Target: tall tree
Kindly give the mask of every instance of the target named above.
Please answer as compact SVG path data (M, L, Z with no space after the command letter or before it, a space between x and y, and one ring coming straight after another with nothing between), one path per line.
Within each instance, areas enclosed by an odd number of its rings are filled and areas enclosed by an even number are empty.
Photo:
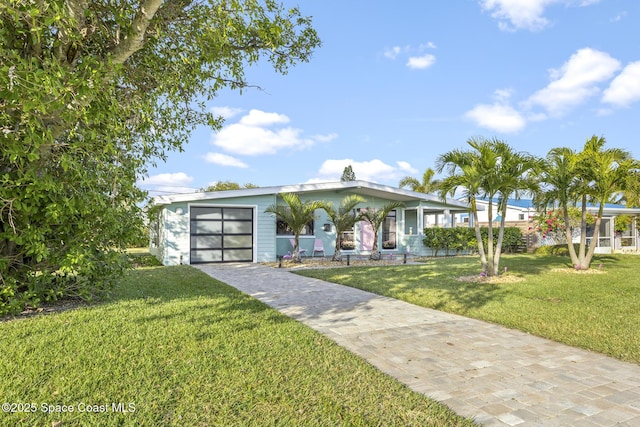
M401 179L399 183L399 188L408 187L413 191L418 192L429 194L437 191L440 180L434 179L435 171L431 168L427 168L423 174L421 182L413 177L407 176Z
M333 262L339 260L341 255L341 237L344 232L350 230L360 220L360 216L354 212L357 205L365 202L365 199L358 195L349 195L342 200L337 208L330 202L325 203L324 207L323 207L329 217L330 222L334 225L336 236L334 253L332 258Z
M589 269L596 248L605 204L617 200L623 195L635 192L637 183L631 177L637 177L640 170L640 162L634 159L628 151L617 148L605 148L606 141L604 137L593 136L587 140L582 151L577 153L567 148L557 148L550 151L539 178L541 185L536 202L541 205L553 203L555 199L565 213L565 229L569 252L575 269ZM578 204L581 212L579 245L577 253L573 245L573 233L568 212L570 204ZM598 209L595 219L591 241L587 246L587 221L589 204L596 205Z
M297 8L286 8L276 1L241 0L230 2L222 0L146 0L119 2L76 0L31 1L5 0L0 3L0 295L39 295L35 298L52 298L66 292L77 293L77 287L100 287L117 271L113 250L125 246L143 194L134 182L145 173L147 165L165 158L167 150L179 150L193 128L202 124L218 129L223 121L209 112L205 103L224 88L240 89L249 87L244 74L245 68L266 59L281 74L296 62L307 61L319 42L309 18L302 16ZM0 310L9 299L0 296Z
M351 165L349 165L344 168L343 173L341 178L341 182L345 182L354 181L356 180L356 176Z
M299 238L307 223L315 219L315 210L324 208L325 204L320 201L302 201L297 194L289 193L282 193L280 196L286 205L275 204L266 208L265 212L274 214L288 225L294 236L294 250L292 258L293 262L300 262L299 247Z
M389 202L379 209L368 207L360 212L360 217L371 224L374 233L373 240L373 244L370 256L371 260L380 260L380 253L378 249L378 238L379 230L388 214L395 209L401 208L405 205L400 202Z
M541 160L527 153L521 152L516 152L513 148L503 141L499 140L492 140L493 149L499 158L495 170L495 184L497 189L498 201L498 207L501 217L499 228L498 240L496 244L493 260L493 275L499 274L499 265L505 229L505 222L507 214L508 204L509 199L519 199L526 194L534 194L537 187L537 181L535 177L541 166Z
M489 275L499 274L499 264L501 253L501 245L504 233L507 199L513 194L517 195L531 186L528 174L533 171L537 164L537 160L528 154L515 152L509 145L499 139L471 138L467 142L471 150L453 150L438 157L436 162L438 172L446 171L450 174L442 180L439 186L440 194L443 199L449 194L453 196L461 189L469 203L474 222L476 237L483 271ZM488 199L488 224L487 247L484 246L478 219L477 198ZM498 199L498 208L502 215L497 243L494 245L492 217L494 219L493 202Z

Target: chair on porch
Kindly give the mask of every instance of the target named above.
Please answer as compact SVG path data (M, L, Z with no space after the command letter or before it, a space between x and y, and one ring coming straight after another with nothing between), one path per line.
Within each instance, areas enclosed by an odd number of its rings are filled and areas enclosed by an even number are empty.
M325 256L325 252L324 250L323 243L322 239L316 238L314 242L313 254L312 254L315 258L316 252L322 253L322 256Z
M299 245L298 252L299 256L301 257L305 255L306 253L306 249L305 249L300 246ZM289 239L291 245L293 249L292 250L296 249L295 248L295 239L291 238L293 239Z

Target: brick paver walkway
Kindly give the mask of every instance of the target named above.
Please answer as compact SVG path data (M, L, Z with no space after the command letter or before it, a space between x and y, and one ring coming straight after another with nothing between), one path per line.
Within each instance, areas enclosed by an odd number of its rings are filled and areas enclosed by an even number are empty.
M492 324L421 307L347 287L296 275L285 270L249 264L200 265L202 271L264 302L285 314L317 330L411 388L445 404L461 415L488 426L611 426L615 425L640 426L640 366L564 345Z

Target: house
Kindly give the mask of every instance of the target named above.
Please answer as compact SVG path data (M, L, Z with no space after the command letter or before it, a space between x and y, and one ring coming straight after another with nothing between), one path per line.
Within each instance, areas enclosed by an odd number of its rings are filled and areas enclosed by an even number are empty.
M424 224L435 215L446 219L448 227L455 224L455 214L468 211L468 204L452 199L444 201L435 196L364 181L338 182L306 184L163 196L153 198L157 216L151 227L151 251L164 265L187 264L211 262L271 262L293 250L291 242L292 236L273 213L265 213L266 207L283 202L278 194L295 193L303 200L315 200L330 201L337 207L343 198L351 194L361 195L366 201L358 209L379 208L391 201L403 202L404 207L391 212L378 232L379 248L382 253L429 255L432 251L424 246L422 242ZM311 257L316 242L322 243L325 256L333 255L337 235L324 210L317 210L315 220L308 224L300 238L300 246ZM367 255L371 252L373 231L367 222L361 222L340 237L344 254Z
M640 241L638 237L638 231L640 208L628 208L622 205L606 204L603 210L603 215L596 248L596 253L606 254L617 252L640 252ZM553 234L546 234L536 229L537 223L535 219L538 214L537 210L534 206L532 200L524 199L519 200L509 199L506 212L505 225L520 228L528 247L550 245L557 243ZM476 204L484 210L478 213L478 220L481 225L486 225L489 220L488 215L488 200L479 200ZM494 200L492 209L493 217L491 221L494 225L498 225L502 217ZM469 224L469 213L457 215L456 222ZM597 215L598 206L589 205L586 210L593 215ZM587 243L590 243L593 233L593 227L587 228ZM574 234L574 243L579 243L579 229Z

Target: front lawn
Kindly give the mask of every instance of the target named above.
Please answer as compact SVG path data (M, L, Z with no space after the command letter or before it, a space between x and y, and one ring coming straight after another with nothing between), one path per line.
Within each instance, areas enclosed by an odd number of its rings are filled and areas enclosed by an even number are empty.
M188 266L140 269L131 271L115 291L113 300L48 315L0 322L0 380L0 395L4 404L0 415L0 425L123 426L304 425L323 426L406 425L425 426L473 425L439 404L410 390L316 332L288 318L258 301Z
M496 283L458 281L459 277L478 275L480 269L478 257L454 257L427 260L424 265L410 265L303 270L296 273L362 289L419 305L500 324L571 345L581 347L640 364L640 257L632 255L608 256L597 257L590 272L576 272L571 269L569 259L555 256L504 255L500 267L507 267L507 273Z

